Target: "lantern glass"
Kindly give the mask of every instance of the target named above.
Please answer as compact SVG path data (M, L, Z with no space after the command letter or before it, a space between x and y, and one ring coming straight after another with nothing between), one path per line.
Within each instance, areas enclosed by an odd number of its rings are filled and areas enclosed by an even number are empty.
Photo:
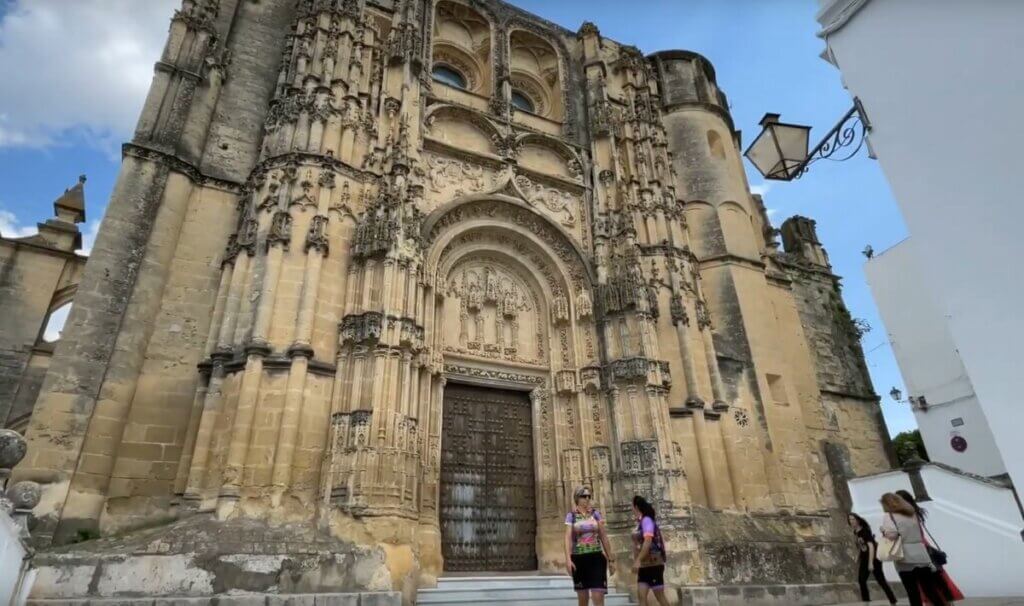
M766 179L791 180L798 175L800 167L807 158L810 126L782 123L778 121L779 114L766 114L761 123L763 130L744 153Z

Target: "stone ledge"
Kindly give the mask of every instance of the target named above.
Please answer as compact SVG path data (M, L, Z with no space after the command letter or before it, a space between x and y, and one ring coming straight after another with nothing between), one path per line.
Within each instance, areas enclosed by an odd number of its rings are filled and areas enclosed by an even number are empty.
M364 592L362 593L328 593L279 595L281 594L244 594L201 597L118 598L62 599L29 599L26 606L43 606L52 605L73 606L401 606L401 594L397 592Z

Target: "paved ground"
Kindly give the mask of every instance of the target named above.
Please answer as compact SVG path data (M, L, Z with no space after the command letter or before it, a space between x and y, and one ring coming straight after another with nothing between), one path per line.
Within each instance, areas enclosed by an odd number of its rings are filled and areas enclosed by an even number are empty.
M1007 597L1005 598L981 598L967 599L955 602L955 606L1024 606L1024 597ZM873 601L869 603L872 606L887 606L888 602L884 600L880 601ZM865 602L856 602L837 606L864 606ZM905 605L909 603L905 600L901 600L898 604Z

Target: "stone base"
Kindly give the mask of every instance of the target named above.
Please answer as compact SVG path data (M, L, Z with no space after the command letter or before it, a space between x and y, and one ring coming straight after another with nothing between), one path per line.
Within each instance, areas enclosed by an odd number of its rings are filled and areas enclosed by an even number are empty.
M288 595L272 594L243 594L206 597L120 598L61 599L29 599L26 606L44 606L55 605L68 606L401 606L401 596L400 592L364 592L362 593L348 593L292 594Z
M200 599L195 604L337 604L347 606L391 604L392 581L382 548L357 545L331 536L308 524L281 524L249 519L218 521L207 515L197 515L156 528L40 551L32 561L37 573L30 600L88 600L90 604L101 598L116 598L133 604L174 603L167 597ZM373 593L388 596L375 603ZM356 601L338 594L354 594ZM298 601L281 601L293 595ZM319 601L314 594L326 595Z
M678 594L678 603L682 606L819 606L860 601L859 589L856 583L834 583L830 584L768 585L735 585L711 587L702 587L692 586L675 589ZM879 587L872 582L870 587L872 596L883 599L884 595ZM898 596L902 596L902 587L897 587L898 583L892 587Z

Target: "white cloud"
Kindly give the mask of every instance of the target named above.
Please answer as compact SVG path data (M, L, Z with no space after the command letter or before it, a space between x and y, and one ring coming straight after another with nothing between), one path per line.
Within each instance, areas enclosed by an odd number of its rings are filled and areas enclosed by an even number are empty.
M160 57L173 9L180 5L180 0L14 0L0 22L0 89L0 147L46 147L59 144L69 131L79 131L104 148L111 148L130 137L152 79L154 62Z
M770 218L777 214L778 213L778 209L774 208L767 208L766 211L767 216Z
M751 193L757 195L765 196L772 188L774 184L766 181L759 184L753 185L750 188Z
M6 238L19 238L37 234L37 229L35 226L21 225L16 215L9 211L0 209L0 235Z

